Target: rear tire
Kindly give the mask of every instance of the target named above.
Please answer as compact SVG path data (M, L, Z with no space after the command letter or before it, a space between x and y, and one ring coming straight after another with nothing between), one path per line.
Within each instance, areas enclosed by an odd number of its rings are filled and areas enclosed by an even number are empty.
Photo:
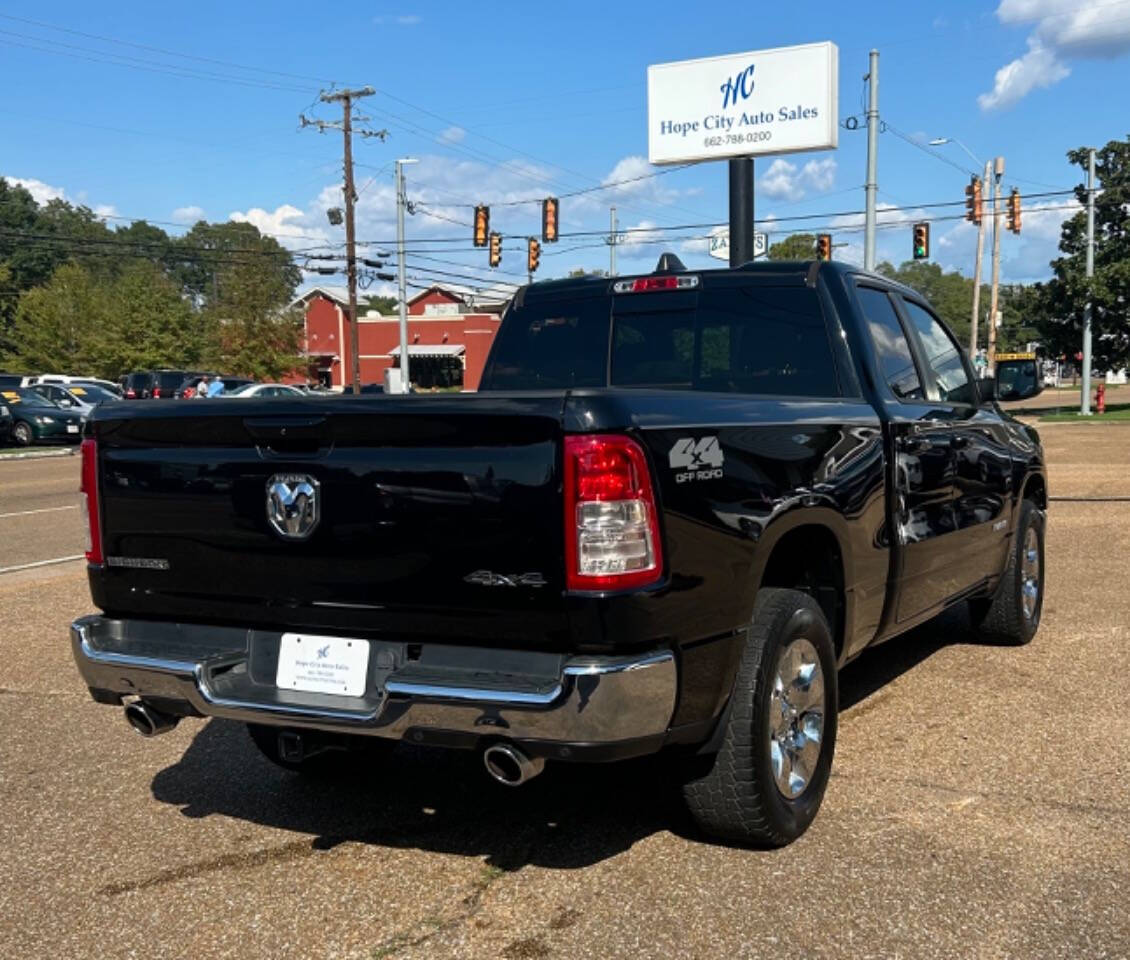
M1029 643L1038 629L1041 615L1044 587L1044 545L1046 520L1044 512L1030 500L1021 501L1017 526L1009 552L1008 561L994 598L969 601L970 618L979 635L985 639L999 644L1022 645Z
M831 632L821 609L812 597L799 591L773 588L759 591L726 718L722 744L717 754L692 759L682 789L689 812L700 828L711 837L757 846L780 847L795 840L808 828L820 807L830 774L837 729L837 670Z
M386 757L395 748L395 741L372 737L328 734L315 734L322 749L299 760L292 760L283 756L280 747L280 734L295 733L307 738L312 735L311 731L297 730L276 726L257 724L246 724L247 729L253 743L268 760L285 770L311 776L338 776Z

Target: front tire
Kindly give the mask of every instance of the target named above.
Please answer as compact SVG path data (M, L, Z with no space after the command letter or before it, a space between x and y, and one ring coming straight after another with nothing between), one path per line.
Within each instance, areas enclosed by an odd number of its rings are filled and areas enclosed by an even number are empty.
M838 702L836 658L830 628L819 605L810 595L793 590L771 588L758 593L726 720L722 744L717 754L693 758L682 789L688 810L700 828L711 837L757 846L780 847L795 840L809 827L821 804L830 773L836 737Z
M23 421L18 421L12 428L11 435L16 445L22 447L29 447L34 441L34 433L30 425Z
M1006 567L994 598L969 601L971 622L984 639L1000 644L1021 645L1029 643L1038 629L1041 617L1044 588L1044 547L1046 518L1044 513L1032 500L1021 501L1017 526Z

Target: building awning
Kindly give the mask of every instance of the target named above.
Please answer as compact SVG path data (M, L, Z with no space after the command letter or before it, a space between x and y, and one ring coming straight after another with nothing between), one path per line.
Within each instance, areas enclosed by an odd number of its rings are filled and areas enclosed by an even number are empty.
M466 352L463 344L440 344L436 345L410 344L408 348L409 358L416 357L456 357L461 356ZM389 350L389 356L395 358L400 357L400 349L399 345Z

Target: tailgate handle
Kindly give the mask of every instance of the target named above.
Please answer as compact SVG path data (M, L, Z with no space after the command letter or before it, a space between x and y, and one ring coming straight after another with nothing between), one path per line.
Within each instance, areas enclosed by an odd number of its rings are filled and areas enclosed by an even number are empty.
M330 445L330 432L328 420L325 415L305 416L245 418L243 422L249 434L260 448L283 455L304 454L315 454Z

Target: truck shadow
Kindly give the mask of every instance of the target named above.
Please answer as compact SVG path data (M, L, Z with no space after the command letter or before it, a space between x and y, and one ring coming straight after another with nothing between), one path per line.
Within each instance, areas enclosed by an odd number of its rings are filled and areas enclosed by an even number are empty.
M240 724L212 720L203 725L179 761L156 774L151 786L155 800L178 806L186 817L226 816L311 836L314 850L352 842L486 858L487 865L510 872L527 865L564 869L587 866L619 854L653 833L669 831L688 839L701 840L684 810L668 763L658 757L607 765L548 765L544 774L518 789L503 787L488 779L478 754L401 745L371 768L361 759L330 779L309 778L280 770L261 756ZM842 709L850 714L863 700L947 645L978 642L962 611L947 615L866 654L845 669L841 676Z

